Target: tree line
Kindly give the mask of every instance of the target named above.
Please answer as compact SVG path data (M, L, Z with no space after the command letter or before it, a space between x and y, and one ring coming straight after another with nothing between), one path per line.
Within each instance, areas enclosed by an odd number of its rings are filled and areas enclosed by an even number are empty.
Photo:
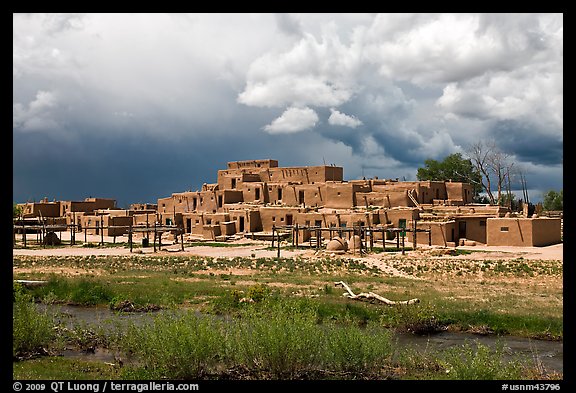
M441 161L430 159L425 160L423 167L417 169L417 180L448 181L471 183L473 187L474 202L495 205L507 206L512 209L518 209L519 202L512 192L512 187L519 185L522 191L522 202L530 203L525 175L522 169L514 161L511 155L502 151L494 141L478 141L467 148L464 155L460 153L455 153L447 156ZM543 210L563 210L563 191L548 190L544 195L543 202Z

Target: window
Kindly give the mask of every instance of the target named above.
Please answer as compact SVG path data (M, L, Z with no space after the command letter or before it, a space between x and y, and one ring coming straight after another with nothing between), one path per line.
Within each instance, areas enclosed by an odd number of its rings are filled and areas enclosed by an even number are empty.
M284 221L284 217L282 217L280 219L282 223Z
M260 199L260 190L261 189L257 188L255 190L255 199L258 200Z
M509 231L509 227L500 227L500 231L503 232L507 232Z
M273 222L275 222L275 216L273 216L272 219Z
M337 192L337 195L340 196L341 194L341 192Z
M207 219L206 222L207 225L211 225L212 221L211 219Z

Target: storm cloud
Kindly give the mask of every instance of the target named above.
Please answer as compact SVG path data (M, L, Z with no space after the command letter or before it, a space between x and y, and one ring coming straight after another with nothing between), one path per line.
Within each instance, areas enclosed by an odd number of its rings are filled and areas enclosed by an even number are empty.
M204 182L214 182L217 170L225 167L228 160L276 158L281 166L331 164L343 166L345 179L367 176L413 179L427 158L441 160L451 153L464 153L470 145L480 140L492 140L524 170L533 201L539 199L544 191L563 188L563 14L484 14L13 14L13 197L16 202L42 198L73 199L96 196L117 198L121 206L134 202L153 202L174 192L199 189Z

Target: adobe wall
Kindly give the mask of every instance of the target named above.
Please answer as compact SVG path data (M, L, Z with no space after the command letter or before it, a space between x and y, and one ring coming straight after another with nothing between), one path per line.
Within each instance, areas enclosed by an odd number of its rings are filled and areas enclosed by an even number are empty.
M156 218L156 213L142 213L136 212L132 215L133 219L133 225L146 226L146 225L150 226L154 226L155 221L156 223L157 216Z
M268 203L267 197L268 195L267 189L264 185L266 184L262 182L251 182L247 183L242 183L241 188L242 193L243 197L243 201L249 203Z
M417 221L417 229L427 229L431 230L431 241L432 245L447 247L450 242L454 242L453 234L455 227L455 222L453 221L438 222L428 221ZM428 245L429 239L428 233L424 232L418 232L416 236L417 244L420 245ZM408 230L407 230L405 242L413 243L413 232Z
M114 228L105 228L105 235L110 236L120 236L128 234L129 228L132 223L132 216L105 216L104 222L106 226L111 226Z
M446 197L439 199L461 200L465 204L472 203L473 195L473 186L469 184L458 182L445 182L446 193Z
M271 232L273 226L295 225L298 221L300 209L296 207L292 208L280 207L261 207L259 210L261 223L263 231L267 232ZM290 225L290 220L293 222Z
M299 182L303 184L311 184L320 183L328 181L343 181L343 168L339 167L323 166L309 166L307 167L288 167L272 168L266 171L269 173L269 179L266 181L277 182Z
M533 238L532 241L534 246L544 246L561 243L562 240L561 235L561 218L547 218L543 217L541 218L533 218L532 221L533 228L532 229Z
M533 246L532 219L528 218L488 218L486 231L487 233L487 245L492 246Z
M405 190L390 190L386 191L366 192L360 192L356 193L356 206L377 206L387 208L401 206L406 207L410 207L414 205L408 196L408 192Z
M349 183L326 183L326 202L325 207L335 209L348 209L352 208L355 204L354 191L353 184Z
M238 209L236 210L229 210L228 213L230 217L230 220L235 222L236 233L244 233L257 232L262 230L262 226L260 218L260 215L258 211L243 209Z
M228 162L227 165L228 169L256 168L271 168L278 167L278 161L270 159L264 159L262 160L250 160L236 161Z
M405 220L407 227L411 227L413 219L419 219L419 210L416 208L394 208L390 209L382 209L378 211L379 217L379 222L382 224L390 224L393 228L398 228L400 224L400 220Z
M486 244L487 240L486 230L487 226L487 217L458 217L455 219L456 223L456 228L460 228L458 222L462 221L466 223L466 233L458 233L458 238L464 238L468 240L472 240L482 244Z
M43 217L57 217L64 216L60 214L61 209L60 202L45 202L41 203L33 203L17 204L22 208L23 216L24 218Z

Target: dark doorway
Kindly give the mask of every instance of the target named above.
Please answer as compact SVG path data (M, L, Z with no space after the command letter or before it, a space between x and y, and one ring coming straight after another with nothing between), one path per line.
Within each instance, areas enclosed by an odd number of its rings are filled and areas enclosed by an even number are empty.
M260 188L256 188L255 191L255 200L259 200L260 198Z
M218 197L218 207L221 208L223 203L223 197L224 196L220 195Z
M278 188L278 198L277 198L278 200L282 200L282 189L280 188Z
M239 232L244 232L244 217L239 217Z
M187 233L191 233L191 224L192 226L191 221L193 221L189 218L187 218L186 221L186 231Z
M466 222L464 221L459 221L458 224L458 238L466 238Z
M304 192L305 191L301 190L299 192L299 204L302 204L302 206L305 202L304 196Z
M293 221L293 216L291 214L287 214L286 217L286 225L292 225Z
M236 179L234 178L232 178L231 183L231 188L234 189L236 188Z

